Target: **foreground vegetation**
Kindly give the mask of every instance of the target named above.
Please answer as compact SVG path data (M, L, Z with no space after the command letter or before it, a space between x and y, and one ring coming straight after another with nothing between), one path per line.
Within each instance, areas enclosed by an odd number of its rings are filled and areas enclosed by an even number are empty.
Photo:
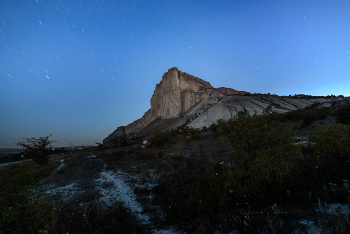
M211 158L211 163L205 174L194 176L187 186L183 184L184 178L171 179L159 185L158 196L164 196L163 208L171 207L168 214L188 232L212 231L219 230L224 232L234 229L247 233L271 233L280 232L287 233L297 229L306 229L297 221L305 218L314 221L321 231L329 233L348 233L350 229L349 212L344 210L338 210L332 213L327 213L324 204L337 203L347 203L350 191L348 182L350 178L349 164L350 148L350 128L348 124L350 119L349 105L334 111L330 108L300 110L284 114L271 113L269 108L261 116L250 116L247 111L239 112L236 117L225 122L221 120L211 126L209 130L215 132L216 136L229 143L234 150L218 154ZM160 133L153 139L154 145L162 145L174 139L175 131ZM322 121L332 114L339 122L322 126ZM186 191L179 195L168 187L182 186L181 191ZM291 128L291 120L296 121L302 120L299 126ZM308 126L314 130L309 130L305 136L303 130ZM182 172L177 176L182 177L189 172ZM187 134L195 130L188 129ZM319 123L311 126L314 121ZM182 136L187 131L182 130ZM298 143L298 139L305 140ZM316 205L319 212L315 211Z
M0 170L0 183L2 190L0 194L0 233L63 233L117 233L141 233L156 229L163 229L176 225L179 231L190 233L227 233L235 230L241 233L307 233L308 226L302 220L312 221L320 233L350 233L349 211L342 206L330 211L330 204L337 203L343 204L348 203L350 174L349 168L350 154L350 105L339 107L299 110L285 114L272 113L269 107L261 116L252 116L246 111L239 112L236 117L227 121L220 120L208 128L201 130L192 129L183 126L165 133L156 134L147 148L132 145L134 141L121 138L119 148L99 149L95 161L89 161L82 155L70 155L66 167L52 173L58 165L51 158L47 165L38 166L29 161L25 161L11 168ZM135 189L138 199L150 216L156 227L151 227L140 223L134 215L121 203L116 203L107 209L95 202L99 197L89 178L99 174L103 167L98 160L102 160L106 165L106 170L122 170L130 174L140 175L144 181L153 181L158 184L151 189ZM73 180L91 192L83 197L76 197L77 203L65 204L55 197L37 198L38 181L54 182L64 185ZM154 207L161 207L165 216L160 216ZM334 123L328 122L334 118Z

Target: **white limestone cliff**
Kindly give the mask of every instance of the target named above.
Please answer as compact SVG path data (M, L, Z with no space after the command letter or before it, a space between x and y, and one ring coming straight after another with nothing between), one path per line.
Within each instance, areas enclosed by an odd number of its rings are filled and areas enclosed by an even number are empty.
M334 101L334 97L314 97L307 95L299 95L292 97L281 97L276 95L262 94L256 94L252 95L244 91L239 91L229 88L221 87L215 89L207 82L199 78L180 71L175 66L167 71L162 77L160 83L156 85L155 89L150 101L151 107L141 118L126 126L119 127L102 142L109 145L116 136L137 134L142 135L146 135L159 130L164 131L173 129L184 124L190 127L199 128L207 127L214 123L219 119L227 120L235 116L237 112L245 108L252 114L261 114L266 107L271 105L273 110L277 112L285 112L304 108L313 104L318 103L322 106L328 106Z
M113 138L124 134L128 135L137 132L159 117L163 119L175 118L186 112L190 108L203 99L218 93L218 91L212 87L210 83L199 78L180 71L175 66L167 71L162 77L162 79L159 84L157 84L154 92L150 101L151 107L143 116L143 117L126 126L119 127L104 140L104 144L110 143Z

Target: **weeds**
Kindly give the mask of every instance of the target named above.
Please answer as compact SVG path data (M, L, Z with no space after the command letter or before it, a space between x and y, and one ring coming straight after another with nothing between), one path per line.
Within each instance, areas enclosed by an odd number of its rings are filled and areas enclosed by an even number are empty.
M193 170L191 159L187 159L186 166L178 169L173 168L173 172L163 177L153 191L162 207L167 211L169 222L174 222L185 230L192 233L205 231L210 233L219 230L223 232L234 229L251 233L268 233L289 232L293 230L306 231L305 226L297 224L300 218L314 216L313 205L318 198L324 199L329 202L346 202L349 195L347 180L349 176L346 169L349 161L349 140L350 136L348 126L342 125L330 125L326 127L318 127L316 131L309 133L310 144L303 149L298 144L294 144L293 133L276 118L276 114L267 111L261 116L251 116L243 111L234 119L227 121L219 121L209 129L228 140L234 149L234 153L227 153L223 162L221 155L212 155L210 160L205 161L205 152L197 166L205 170ZM342 215L332 228L337 227L334 232L343 233L349 230L348 221ZM323 118L328 109L321 109L313 120ZM339 185L344 180L344 186L325 185L326 181L336 181ZM302 113L294 118L309 116L309 112ZM332 220L340 214L327 217Z
M182 231L190 233L227 233L235 230L241 233L282 233L307 232L312 221L318 229L328 233L350 233L349 212L342 206L335 208L327 204L338 202L347 203L349 196L350 129L348 125L342 124L323 126L315 124L312 131L306 134L305 138L309 143L305 145L297 144L293 138L295 134L288 125L292 120L302 122L303 128L331 114L346 117L348 112L323 108L317 109L298 110L289 114L277 114L268 109L260 116L251 116L245 111L241 112L233 119L226 121L220 120L209 128L200 131L183 126L165 133L157 133L151 142L151 147L143 148L137 145L122 147L138 140L119 139L119 148L107 149L97 152L96 157L87 158L87 153L56 156L64 166L60 166L51 162L48 166L40 168L27 161L10 169L0 170L0 178L2 189L0 193L1 222L0 233L90 233L143 233L150 231L121 203L116 203L107 209L96 201L101 197L95 179L105 169L127 172L130 176L129 182L134 185L133 190L144 209L155 224L154 228L162 229L175 225ZM67 201L61 201L57 198L36 198L32 189L40 179L47 184L54 183L61 186L73 183L84 192L77 194ZM116 185L111 181L106 181L100 185L104 190ZM318 203L318 212L314 209ZM311 222L299 222L305 219ZM151 183L158 185L147 186Z
M31 205L28 208L27 212L14 222L3 224L0 233L147 233L147 228L139 223L139 222L122 203L115 203L111 209L103 209L97 204L78 204L73 206L69 206L59 203L53 202L49 199L46 200L36 201Z

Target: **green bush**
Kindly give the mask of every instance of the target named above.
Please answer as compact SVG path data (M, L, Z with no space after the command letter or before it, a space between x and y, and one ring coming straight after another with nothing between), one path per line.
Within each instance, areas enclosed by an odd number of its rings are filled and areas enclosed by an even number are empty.
M228 138L228 142L234 147L234 152L228 156L231 158L225 163L230 165L230 167L226 166L221 162L223 168L222 172L215 172L205 176L198 178L192 190L192 196L198 201L208 201L211 207L227 207L241 200L244 200L244 196L248 194L255 199L255 204L266 205L270 202L276 202L276 198L282 199L282 193L286 193L288 184L284 183L287 181L293 166L291 160L301 156L300 150L300 146L296 145L292 138L294 134L287 127L287 126L276 121L270 121L269 108L260 116L250 116L247 110L239 112L234 119L228 120L222 128L225 131L229 131Z
M209 128L213 133L217 133L218 136L222 135L226 133L227 134L226 130L225 132L224 130L226 121L222 119L218 119L216 123L211 124L211 126Z
M327 115L331 114L331 108L327 107L313 109L312 107L308 107L310 108L300 109L296 110L285 113L270 113L270 120L274 120L282 122L303 120L301 127L306 127L313 123L314 122L321 119L326 119Z
M246 233L287 233L296 227L289 219L314 218L314 206L316 202L346 202L349 192L350 171L348 169L350 153L350 137L349 126L340 124L323 127L319 127L308 135L311 143L307 146L295 143L294 134L288 125L288 120L308 119L312 122L325 117L329 114L329 109L299 110L291 115L273 113L270 106L261 116L256 115L252 116L245 110L238 113L235 118L225 121L221 120L211 125L210 129L223 139L229 142L234 150L218 155L209 153L201 155L203 159L207 158L204 171L195 175L189 183L183 183L188 173L181 172L176 180L173 174L168 177L176 181L166 181L162 187L158 186L158 194L162 194L163 208L167 208L170 218L176 219L176 223L187 231L192 233L204 230L212 232L219 230L224 232L234 229ZM337 223L328 226L333 229L338 228ZM338 225L349 225L344 222ZM348 230L350 226L346 226L344 230Z
M156 133L154 137L151 140L151 144L157 146L155 147L160 147L164 146L164 144L168 143L170 140L170 134L168 133L167 133L160 132Z
M188 131L190 132L190 136L191 140L198 140L200 138L199 135L199 130L194 128L192 128Z
M318 130L309 133L309 144L306 149L307 159L305 162L305 167L309 169L311 175L309 175L309 180L314 185L321 189L331 183L341 183L342 180L350 179L350 171L348 170L350 158L350 127L342 124L335 124L322 127L320 125Z
M337 119L338 123L346 124L350 124L350 104L348 104L343 106L342 106L337 109L334 114Z

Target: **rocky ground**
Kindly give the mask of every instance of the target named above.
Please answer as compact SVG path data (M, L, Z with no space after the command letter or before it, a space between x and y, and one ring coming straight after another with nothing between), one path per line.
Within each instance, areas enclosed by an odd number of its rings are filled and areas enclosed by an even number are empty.
M226 142L213 136L210 132L202 134L200 140L194 141L184 139L174 144L159 148L148 146L142 144L125 147L106 149L102 151L93 151L51 156L51 161L57 164L57 168L55 172L41 182L41 192L43 196L53 196L67 204L74 206L84 206L88 203L96 202L106 210L118 202L122 202L137 218L141 224L147 226L151 233L186 233L172 219L162 203L163 196L157 193L157 186L176 180L181 180L181 172L193 173L193 177L188 175L183 177L185 185L193 182L195 176L206 173L210 168L209 163L220 160L225 161L225 154L234 150ZM321 212L338 215L345 219L350 213L348 204L319 204L315 209ZM305 219L295 220L295 233L322 233L313 219ZM227 230L222 232L218 227L215 233L228 233ZM241 233L233 228L229 233ZM168 192L180 193L173 187L174 191ZM193 166L198 167L193 170Z
M117 202L121 202L139 219L141 223L149 227L155 233L177 233L182 232L173 227L168 221L164 211L158 204L157 198L152 191L162 179L187 167L186 159L191 158L200 157L203 152L209 152L208 156L231 150L231 147L226 143L220 140L213 138L210 133L203 135L203 140L195 142L187 141L182 141L170 148L161 149L143 145L143 144L117 148L112 148L101 151L92 151L69 153L51 156L50 161L57 166L56 170L49 176L44 179L37 188L37 193L41 193L42 198L52 197L67 204L84 206L88 203L98 202L102 208L109 209Z
M198 134L190 134L191 130L185 134L183 128L161 145L142 141L145 139L137 139L128 146L121 147L111 146L53 155L50 158L49 165L55 168L53 172L40 181L33 191L41 200L52 199L60 204L61 209L71 212L71 216L84 216L95 217L91 214L101 215L101 211L114 211L116 207L124 207L133 218L128 217L128 225L140 227L136 233L245 233L249 232L256 233L289 233L346 233L350 225L349 212L349 204L345 202L341 203L327 203L320 199L313 206L312 210L301 207L281 207L277 204L272 204L262 211L250 210L249 201L236 206L244 206L244 214L240 213L231 215L218 213L213 216L211 208L201 207L200 202L196 205L189 197L198 178L204 175L218 175L225 169L230 169L231 165L230 156L234 150L227 140L227 135L222 135L214 128L193 132ZM303 113L304 119L294 119L290 123L289 128L295 130L297 134L294 138L296 144L307 145L309 141L307 137L308 132L315 130L321 126L326 126L336 123L337 119L332 115L323 116L323 112L314 111ZM106 214L106 220L99 223L107 233L114 233L119 221L111 225L105 224L115 217ZM192 218L199 208L205 213L201 219ZM330 183L325 190L336 191L336 185ZM307 192L309 198L318 196ZM215 224L210 219L219 217ZM309 113L312 113L310 121L315 124L309 124ZM266 219L266 215L271 215L271 220ZM296 118L300 112L290 116ZM120 232L127 233L127 228Z

